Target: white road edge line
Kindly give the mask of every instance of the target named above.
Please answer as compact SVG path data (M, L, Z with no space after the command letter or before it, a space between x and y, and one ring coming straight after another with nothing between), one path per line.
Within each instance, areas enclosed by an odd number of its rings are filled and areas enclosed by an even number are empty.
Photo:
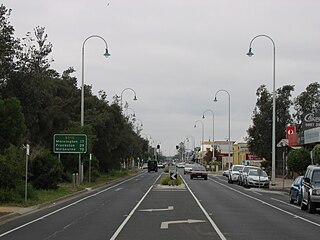
M300 209L301 208L292 204L290 204L281 200L274 198L270 198L270 199L281 203L294 208Z
M94 194L90 195L70 204L56 210L52 212L33 220L15 228L1 234L0 233L0 237L2 237L18 230L34 223L44 219L61 211L77 204L88 199L98 195L109 190L114 188L122 184L132 180L136 178L138 176L134 176L122 182L116 184L98 192ZM141 175L146 173L141 173L143 174L138 174Z
M162 175L161 173L158 177L150 187L148 190L136 205L129 214L126 218L118 228L115 233L114 233L110 239L111 240L113 240L117 238L117 237L120 233L123 228L129 220L139 206L148 194L152 189L154 185Z
M203 212L219 236L221 240L226 240L225 236L223 234L215 223L211 218L207 212L201 204L200 202L191 190L184 179L185 178L182 178L184 182L185 185L197 203L200 208Z
M249 195L244 193L240 191L230 187L224 184L210 178L209 178L210 180L234 191L247 197L262 203L281 212L285 213L295 218L297 218L303 221L307 222L316 226L320 227L320 224L317 223L307 219L299 216L287 211L280 208L272 205L264 201Z

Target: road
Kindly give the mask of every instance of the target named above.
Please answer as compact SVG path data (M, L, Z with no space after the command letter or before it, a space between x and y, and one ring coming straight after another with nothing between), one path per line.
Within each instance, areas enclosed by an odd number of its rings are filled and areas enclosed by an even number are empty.
M288 196L281 192L253 188L246 189L235 184L228 184L225 177L211 174L207 181L203 180L190 180L188 175L182 175L186 185L173 188L160 187L159 182L164 173L160 172L156 173L144 172L136 176L106 188L93 191L55 206L37 211L1 225L0 226L0 240L39 239L75 239L79 240L90 239L155 239L257 239L319 239L320 225L320 210L315 214L309 214L296 205L288 203Z

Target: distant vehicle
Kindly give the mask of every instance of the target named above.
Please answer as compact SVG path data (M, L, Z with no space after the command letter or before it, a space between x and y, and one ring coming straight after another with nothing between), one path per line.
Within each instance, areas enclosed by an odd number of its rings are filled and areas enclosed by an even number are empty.
M185 162L181 162L176 164L177 168L184 168L186 163Z
M142 165L142 169L148 169L148 163L145 163Z
M318 165L309 165L306 172L304 176L302 188L302 194L301 209L304 210L308 210L309 213L314 213L316 210L316 208L320 207L320 166Z
M191 172L194 166L194 164L185 164L184 169L184 174L187 174Z
M204 178L202 179L207 180L208 175L205 167L201 165L196 165L195 167L194 165L190 173L190 179L199 178Z
M162 162L158 162L157 165L158 168L164 168L165 166Z
M228 183L230 183L237 182L239 178L239 169L240 171L243 167L243 165L233 165L229 172L228 179Z
M260 187L269 188L269 182L270 184L269 178L266 172L260 169L252 169L250 170L249 171L244 186L248 188L252 186L253 187Z
M302 196L302 192L303 176L298 176L294 181L291 186L290 188L289 195L290 203L294 203L296 201L299 206L301 204Z
M223 171L223 174L222 175L226 177L230 176L229 175L229 173L230 169Z
M158 166L157 161L153 160L149 160L148 163L148 172L154 171L155 172L159 171L158 170Z
M243 185L246 180L248 172L250 171L248 170L255 169L260 169L259 167L253 166L245 165L239 172L238 184L241 185Z

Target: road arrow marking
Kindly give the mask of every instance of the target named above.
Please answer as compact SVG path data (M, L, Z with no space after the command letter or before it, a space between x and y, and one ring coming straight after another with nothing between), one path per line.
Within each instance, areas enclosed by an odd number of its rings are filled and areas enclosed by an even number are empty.
M174 209L174 207L172 206L168 206L168 208L164 209L142 209L138 211L148 212L152 212L165 211L169 211Z
M171 221L163 222L161 223L161 227L159 228L164 229L168 229L169 225L170 224L174 224L189 223L187 224L196 223L202 223L207 221L203 220L199 220L187 219L189 220L185 220Z

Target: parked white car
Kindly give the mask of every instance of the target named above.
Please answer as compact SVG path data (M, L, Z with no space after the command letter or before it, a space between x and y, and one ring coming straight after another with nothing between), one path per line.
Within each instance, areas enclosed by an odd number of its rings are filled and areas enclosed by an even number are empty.
M266 172L261 169L250 169L247 175L246 182L245 180L244 186L248 188L252 186L253 187L260 187L269 188L270 181L268 176Z
M229 173L228 179L228 183L230 183L237 182L239 178L239 169L240 171L243 167L243 165L233 165L230 170Z

